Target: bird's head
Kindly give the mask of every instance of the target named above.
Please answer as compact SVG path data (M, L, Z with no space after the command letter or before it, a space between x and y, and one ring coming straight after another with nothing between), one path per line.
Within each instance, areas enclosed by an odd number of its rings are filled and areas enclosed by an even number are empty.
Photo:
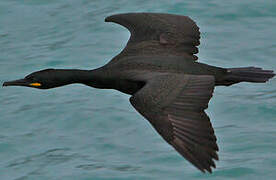
M22 86L35 88L42 89L48 89L57 87L65 85L69 83L64 76L66 74L62 73L63 70L50 69L46 69L40 71L34 72L26 76L25 78L12 81L10 81L4 82L3 86Z

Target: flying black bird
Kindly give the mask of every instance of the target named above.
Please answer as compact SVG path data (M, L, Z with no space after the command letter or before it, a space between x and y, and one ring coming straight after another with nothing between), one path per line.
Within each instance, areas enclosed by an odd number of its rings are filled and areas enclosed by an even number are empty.
M115 22L125 27L131 32L131 36L125 48L107 64L99 68L92 70L64 69L47 69L35 72L22 79L13 81L5 82L2 86L24 86L42 89L48 89L75 83L81 83L95 88L108 89L115 89L124 93L131 95L130 102L137 111L148 120L161 136L181 154L186 159L203 172L207 171L211 173L212 171L211 167L216 167L214 160L218 160L216 137L208 116L204 111L207 107L215 86L221 85L226 86L242 82L264 83L275 75L272 70L264 70L254 67L232 68L224 68L212 66L197 62L198 45L200 44L200 34L199 29L195 22L186 16L155 13L130 13L126 14L119 14L110 16L105 19L106 22Z

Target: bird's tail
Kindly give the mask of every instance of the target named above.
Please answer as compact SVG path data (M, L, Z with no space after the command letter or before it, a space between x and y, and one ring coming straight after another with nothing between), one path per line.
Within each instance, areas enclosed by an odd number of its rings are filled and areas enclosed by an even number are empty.
M252 67L243 67L241 68L228 68L227 70L227 74L224 79L223 81L223 85L230 85L241 82L245 82L262 83L266 82L271 78L275 76L274 72L271 70L263 70L262 68Z

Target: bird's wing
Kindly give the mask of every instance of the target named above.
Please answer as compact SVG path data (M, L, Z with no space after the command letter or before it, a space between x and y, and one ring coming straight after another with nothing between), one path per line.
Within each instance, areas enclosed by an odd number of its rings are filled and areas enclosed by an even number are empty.
M196 53L198 53L198 49L197 47L200 43L200 35L199 28L193 20L186 16L168 14L152 13L128 13L126 14L119 14L110 16L105 19L106 22L114 22L119 24L127 28L131 32L131 36L124 50L119 54L117 58L123 56L152 56L156 55L169 56L182 56L186 59L189 59L193 61L197 59Z
M216 167L213 159L218 160L218 156L217 154L218 148L215 135L209 118L204 111L208 106L208 103L212 95L214 87L214 76L208 76L182 75L178 74L167 74L154 77L146 82L145 86L131 97L130 101L137 111L145 117L165 140L170 144L186 159L203 172L206 170L211 173L212 172L211 167Z

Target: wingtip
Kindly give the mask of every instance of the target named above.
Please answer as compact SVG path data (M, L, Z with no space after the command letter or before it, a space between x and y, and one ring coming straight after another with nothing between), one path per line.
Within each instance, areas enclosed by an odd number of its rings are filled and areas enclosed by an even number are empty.
M109 17L106 17L104 21L107 22L111 22L112 16L107 16Z
M197 170L198 168L202 173L206 174L206 172L210 174L214 173L213 172L211 165L210 167L204 167L203 169L199 169L197 166ZM215 167L214 166L214 168L215 168Z
M203 173L205 174L206 173L212 174L214 169L216 168L216 167L215 163L214 165L212 164L208 166L205 166L205 167L201 169L197 167L197 169L198 169Z
M131 14L135 14L133 13L124 13L120 14L117 14L111 15L105 18L105 22L117 22L119 18L120 20L121 18L129 16Z

